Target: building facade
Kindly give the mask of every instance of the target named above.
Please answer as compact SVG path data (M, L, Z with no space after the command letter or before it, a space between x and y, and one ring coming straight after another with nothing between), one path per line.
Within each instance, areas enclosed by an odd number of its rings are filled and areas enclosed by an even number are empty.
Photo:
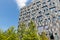
M21 9L20 15L19 18L19 24L21 22L25 22L28 27L28 25L31 19L35 22L38 29L41 30L38 28L47 26L48 27L47 30L50 29L52 29L54 32L59 32L60 34L60 26L59 28L60 24L60 0L33 0L29 5L22 8ZM58 30L59 31L57 31L57 30Z

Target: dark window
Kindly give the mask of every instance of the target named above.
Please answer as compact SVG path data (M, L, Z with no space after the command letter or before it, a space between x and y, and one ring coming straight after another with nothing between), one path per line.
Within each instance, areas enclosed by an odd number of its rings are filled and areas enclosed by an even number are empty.
M41 11L38 13L41 14Z
M20 18L19 19L20 21Z
M21 12L22 14L22 11Z
M25 15L26 15L26 13L22 14Z
M55 4L54 1L53 4Z
M44 20L47 21L47 19Z
M47 7L49 6L46 5L41 8Z
M23 17L22 17L23 19L25 18Z
M55 18L57 17L52 17Z
M60 13L60 10L58 10L59 11Z
M39 6L41 5L40 3Z
M37 2L35 3L37 4L41 2L39 1Z
M60 15L58 16L59 18L60 16Z
M46 10L48 11L47 7Z
M53 19L53 21L57 18L54 16Z
M44 4L46 4L46 2L41 3Z
M45 10L44 11L45 13Z
M45 7L44 12L49 10L47 9L49 8L46 8Z
M47 19L50 20L50 18Z
M39 20L42 22L44 20Z
M51 1L49 5L54 5L56 3L52 2L51 4Z
M30 9L35 9L33 7Z
M34 14L31 15L34 16Z
M41 15L39 16L36 17L39 18L43 16Z
M53 5L51 3L48 5Z
M40 10L38 8L35 10Z
M32 20L36 19L34 18L33 16Z
M60 0L59 1L60 3Z
M29 8L28 11L30 10Z
M48 9L51 9L49 10L56 8L55 6Z
M31 16L29 15L27 16L25 17L28 18Z
M21 10L23 10L22 7Z
M30 11L28 12L27 13L27 14L31 12Z
M49 15L49 13L48 13L44 15Z
M35 3L32 4L35 5Z
M36 11L34 10L36 9L32 10L32 12Z
M58 12L56 11L55 11L56 13Z
M39 5L36 6L39 7Z
M29 20L24 20L27 21Z
M29 11L28 13L30 13Z
M59 14L58 19L60 19L60 15Z
M48 2L52 1L50 0L46 1Z

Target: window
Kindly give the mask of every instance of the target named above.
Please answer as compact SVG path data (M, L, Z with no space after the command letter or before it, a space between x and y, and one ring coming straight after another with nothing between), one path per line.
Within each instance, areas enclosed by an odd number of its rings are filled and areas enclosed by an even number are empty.
M29 20L24 20L27 21Z
M35 9L33 7L30 9Z
M36 11L34 10L36 9L32 10L32 12Z
M60 0L59 1L60 3Z
M60 15L58 16L59 18L60 16Z
M28 11L27 14L31 12L29 11Z
M41 3L44 4L46 4L46 2Z
M26 15L26 13L22 14L25 15Z
M50 20L50 18L47 19Z
M20 17L19 20L21 20Z
M38 13L41 14L41 11Z
M35 10L40 10L38 8Z
M48 11L48 8L45 9Z
M31 15L34 16L34 14Z
M49 10L56 8L55 6L48 9L51 9Z
M47 20L46 18L45 20Z
M55 19L57 17L52 17Z
M27 15L26 18L30 18L30 15Z
M60 12L60 10L57 11Z
M39 1L37 2L35 3L37 4L41 2Z
M41 15L39 16L36 17L39 18L43 16Z
M53 21L57 18L54 16L53 19Z
M35 3L32 4L35 5Z
M47 7L49 6L46 5L41 8Z
M23 10L22 7L21 10Z
M44 11L45 13L45 10Z
M54 1L53 4L55 4Z
M53 5L51 3L48 5Z
M23 19L25 18L23 17L22 17Z
M44 15L49 15L49 13L48 13Z
M46 1L48 2L52 1L50 0Z
M60 19L60 15L59 14L58 19Z
M45 22L47 22L47 19L45 19Z
M28 11L30 10L29 8Z
M36 6L39 7L39 5Z
M21 12L22 14L22 11Z
M43 10L44 12L48 11L48 8L46 8Z
M50 2L49 6L50 5L54 5L55 3L54 2Z
M33 20L35 20L34 16L32 19Z
M58 12L56 11L55 11L56 13Z
M41 22L43 21L42 19Z

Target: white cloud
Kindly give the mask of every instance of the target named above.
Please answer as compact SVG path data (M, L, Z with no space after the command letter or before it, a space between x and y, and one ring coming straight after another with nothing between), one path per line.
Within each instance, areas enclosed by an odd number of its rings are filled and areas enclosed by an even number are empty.
M26 2L29 0L16 0L16 2L19 8L21 8L25 6L26 6Z

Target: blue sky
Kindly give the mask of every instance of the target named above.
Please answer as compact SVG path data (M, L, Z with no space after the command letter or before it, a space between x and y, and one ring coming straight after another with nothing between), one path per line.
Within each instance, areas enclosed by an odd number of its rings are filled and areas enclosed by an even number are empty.
M18 5L15 0L0 0L0 29L5 30L6 30L11 26L13 26L17 27L18 26L18 22L19 14ZM32 0L27 0L29 1L25 3L30 3L31 1ZM20 1L21 1L22 0L20 0ZM20 6L19 5L19 7L20 7Z

